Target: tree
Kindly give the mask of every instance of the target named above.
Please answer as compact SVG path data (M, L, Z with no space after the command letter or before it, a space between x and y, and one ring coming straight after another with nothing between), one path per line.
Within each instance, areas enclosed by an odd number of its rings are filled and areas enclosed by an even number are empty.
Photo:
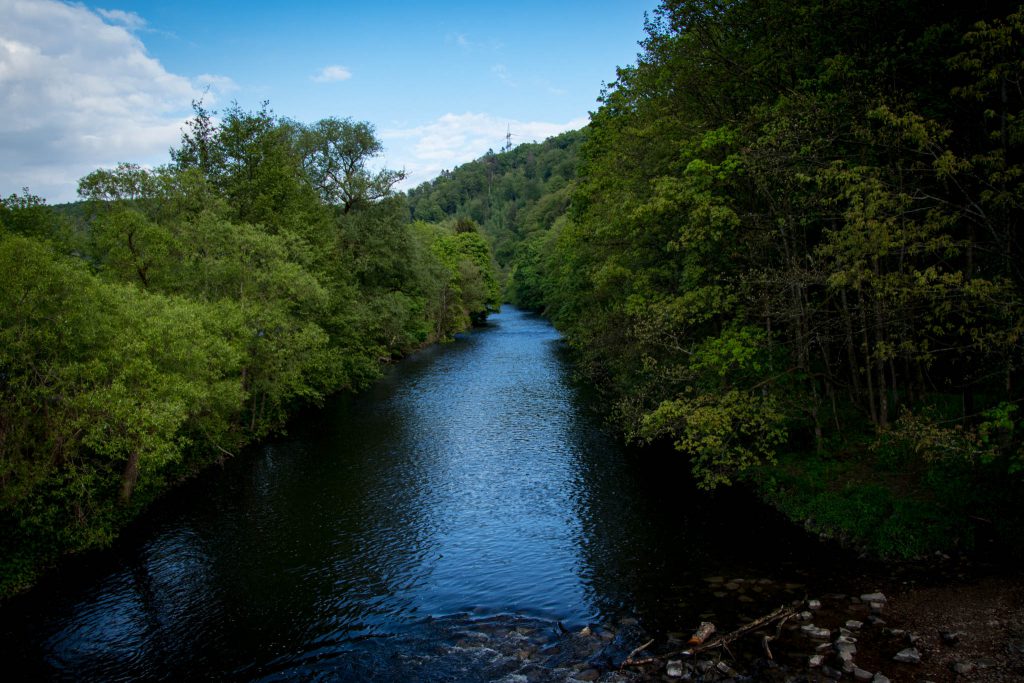
M375 136L373 126L365 122L354 122L350 119L327 118L303 129L300 138L304 167L311 181L325 203L340 207L345 214L389 196L395 185L405 179L406 172L384 169L373 173L366 165L383 152L383 146Z

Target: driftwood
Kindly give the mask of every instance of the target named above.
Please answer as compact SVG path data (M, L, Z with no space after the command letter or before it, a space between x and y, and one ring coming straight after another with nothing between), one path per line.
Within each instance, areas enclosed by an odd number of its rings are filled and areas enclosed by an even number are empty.
M620 669L629 666L636 666L651 663L657 660L655 657L650 657L640 660L635 660L634 657L639 653L654 643L653 638L647 642L631 651L630 653L620 666Z
M679 654L691 656L703 651L718 648L725 648L729 644L745 634L764 626L781 620L783 623L795 613L794 608L779 607L774 611L751 622L731 632L717 637L683 651L665 655L666 657ZM767 640L762 643L767 650ZM780 633L782 624L778 626Z
M635 656L654 643L653 639L634 649L622 663L619 669L631 666L640 666L681 655L691 656L703 651L719 648L728 649L728 645L745 634L772 623L779 622L775 636L765 636L761 642L770 660L773 658L767 642L778 637L785 622L797 612L792 608L780 607L773 611L729 633L718 636L686 650L669 653L656 657L649 657L635 660Z

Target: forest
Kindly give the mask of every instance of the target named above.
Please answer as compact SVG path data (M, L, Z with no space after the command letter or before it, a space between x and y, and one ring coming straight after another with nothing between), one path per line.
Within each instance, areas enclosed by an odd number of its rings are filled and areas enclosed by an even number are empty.
M80 203L51 208L27 191L0 201L0 426L0 595L29 585L39 570L63 555L109 544L122 527L170 486L283 427L289 413L339 391L357 391L379 376L384 365L425 345L447 339L498 308L500 292L489 245L471 221L409 222L403 197L393 190L402 172L367 167L382 149L369 124L334 118L304 126L276 115L266 107L252 113L233 106L215 115L196 102L194 116L167 165L150 171L129 163L91 173L79 182Z
M940 3L914 1L668 0L649 18L640 57L607 84L586 130L477 161L410 193L413 216L472 216L490 236L507 279L506 298L549 315L573 347L578 368L607 395L611 420L631 441L674 448L689 460L697 485L711 489L740 481L809 529L885 556L913 557L928 551L979 550L991 542L1021 551L1024 448L1022 414L1024 296L1024 117L1024 11L1014 2Z
M129 163L84 176L75 205L49 206L28 191L0 200L0 559L1 593L16 592L62 555L108 544L125 524L172 485L283 427L290 412L340 391L359 391L388 363L484 320L504 300L547 315L569 341L578 371L604 394L608 420L631 442L679 451L700 488L743 485L812 530L890 558L937 551L1024 550L1024 420L1020 408L1024 378L1024 12L1018 3L854 0L667 0L649 18L637 63L618 68L584 129L479 158L401 194L402 171L373 169L382 148L371 124L336 117L305 125L262 109L208 111L200 101L167 165L151 170Z

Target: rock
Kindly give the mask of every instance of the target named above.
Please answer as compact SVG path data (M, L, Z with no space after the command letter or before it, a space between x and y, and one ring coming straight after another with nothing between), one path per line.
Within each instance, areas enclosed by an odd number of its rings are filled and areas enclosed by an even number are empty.
M810 657L808 662L808 666L812 668L817 668L822 666L824 659L823 655L818 654Z
M872 683L891 683L890 679L889 679L880 672L878 671L872 679Z
M821 608L821 602L818 600L808 600L807 605L808 609L813 610L817 610Z
M834 648L840 656L847 654L849 654L852 659L852 655L856 653L857 649L855 645L851 643L842 643L838 642L834 644Z
M855 620L849 620L845 622L845 627L853 631L860 630L863 626L863 622Z
M978 668L990 668L998 666L998 662L994 659L986 657L982 657L974 661L975 666Z
M861 681L870 681L875 676L870 672L859 667L855 667L852 672L855 679Z
M669 677L676 678L682 677L684 672L683 662L680 660L669 660L666 665L666 673Z
M861 601L867 603L871 603L875 602L884 603L887 601L886 596L880 592L875 592L861 595L860 598Z
M839 650L837 653L837 659L841 662L845 663L852 662L854 653L850 651L846 650Z
M837 679L842 678L843 672L826 665L823 665L821 668L823 675L829 678Z
M805 633L809 637L815 639L830 639L831 633L829 629L818 627L813 624L808 624L801 627L801 631Z
M811 620L813 616L810 611L802 611L797 616L798 619L805 621Z
M720 576L713 576L711 577L706 577L704 580L705 582L713 584L719 584L725 581L724 577Z
M694 665L698 672L702 674L707 673L715 665L709 660L703 659L697 661Z
M582 636L587 637L592 635L592 631L590 627L586 626L578 633Z
M907 632L906 636L907 640L910 645L916 645L921 638L918 634L910 633L912 632Z
M594 668L589 668L575 674L573 678L580 681L594 681L600 678L600 672Z
M754 602L754 599L749 596L745 595L741 595L737 598L739 602L749 603Z
M824 653L832 650L834 648L830 642L825 642L816 646L815 651L819 653Z
M952 631L940 631L939 634L941 641L946 645L954 645L959 642L962 634L960 632Z
M880 601L875 601L868 603L869 609L873 612L879 612L884 609L885 603Z
M739 674L734 670L726 663L723 661L719 661L716 666L716 669L723 675L729 677L735 677Z
M970 662L955 662L951 665L951 669L956 673L961 675L969 673L975 669L974 664Z
M739 584L734 581L731 582L727 583L726 583L724 587L728 590L736 590L740 588Z
M907 648L897 653L893 658L896 661L902 663L919 664L921 660L921 653L915 648Z

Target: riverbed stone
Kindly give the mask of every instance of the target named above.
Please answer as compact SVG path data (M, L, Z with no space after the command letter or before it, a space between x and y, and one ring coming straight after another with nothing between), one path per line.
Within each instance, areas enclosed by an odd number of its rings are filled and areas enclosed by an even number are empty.
M856 666L852 672L855 679L859 681L869 681L873 679L874 675L872 672L860 668Z
M591 681L595 681L600 677L600 673L597 669L589 668L575 674L573 678L579 681L583 681L587 682Z
M887 601L886 597L883 593L879 592L873 592L875 593L862 594L860 597L861 601L866 603L879 602L884 603Z
M968 674L974 670L976 666L971 662L966 661L962 662L955 662L951 665L951 669L956 673L960 675Z
M829 639L831 635L831 631L822 627L818 627L813 624L808 624L801 627L801 631L805 633L809 637L813 639Z
M872 683L891 683L890 679L878 671L872 679Z
M897 653L893 658L896 661L901 663L918 664L921 662L921 653L915 648L907 648Z
M669 677L676 678L682 677L684 673L684 668L682 660L669 660L666 665L666 673Z
M845 623L845 627L851 631L855 631L860 630L863 626L863 622L856 620L847 620Z
M817 668L823 665L824 660L824 656L820 654L817 654L809 657L808 666L812 668Z

